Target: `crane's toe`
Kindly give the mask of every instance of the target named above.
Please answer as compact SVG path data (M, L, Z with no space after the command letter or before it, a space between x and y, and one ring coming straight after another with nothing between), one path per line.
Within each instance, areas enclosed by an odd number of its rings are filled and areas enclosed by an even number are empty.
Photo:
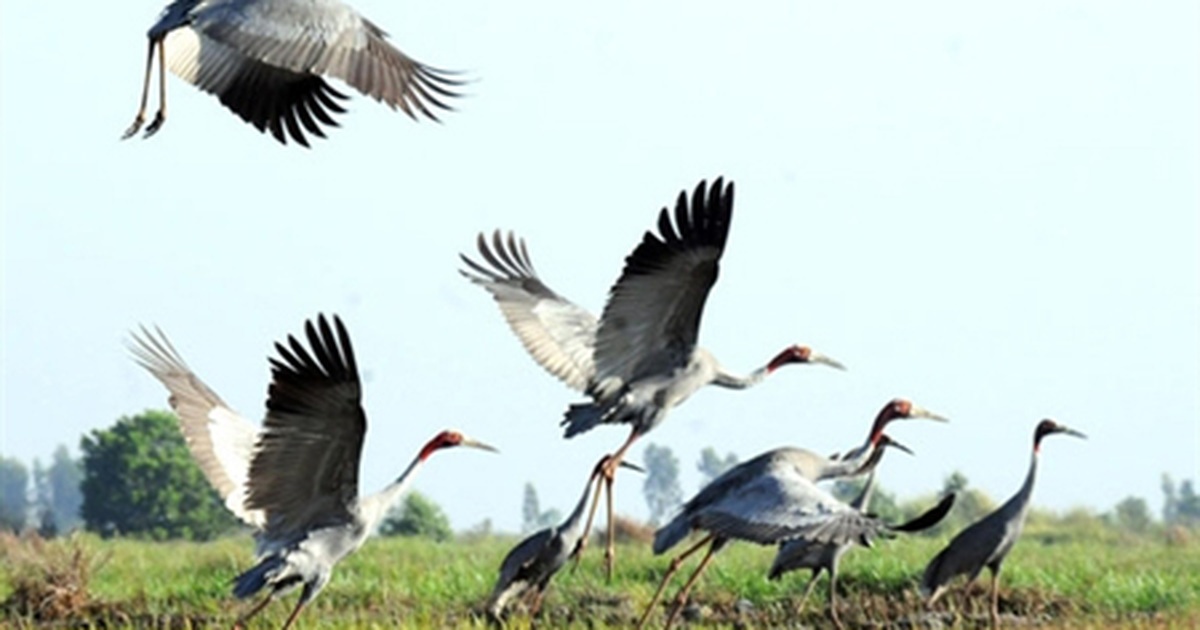
M145 120L144 114L139 112L139 113L135 118L133 122L125 131L121 136L121 140L125 140L136 134L141 128Z
M154 119L146 128L143 138L149 138L159 131L165 122L165 113L160 109L156 114Z

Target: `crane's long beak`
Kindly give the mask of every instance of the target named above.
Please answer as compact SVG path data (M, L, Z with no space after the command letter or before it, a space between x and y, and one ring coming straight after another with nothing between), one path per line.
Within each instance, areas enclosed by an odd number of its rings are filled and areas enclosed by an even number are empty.
M1087 436L1083 433L1079 431L1065 427L1060 426L1060 432L1069 435L1083 439L1087 439Z
M915 457L915 452L908 447L897 441L893 439L888 436L884 436L888 438L884 445L885 447L895 448L908 454Z
M465 437L461 440L460 446L464 446L476 448L482 450L498 453L501 452L496 448L487 444L471 438Z
M840 370L846 371L847 369L843 364L832 358L823 354L813 351L810 355L808 361L810 363L822 364Z
M619 464L619 467L627 468L644 474L647 471L642 467L622 459Z
M949 419L943 416L916 405L912 405L908 418L923 418L941 422L949 422Z

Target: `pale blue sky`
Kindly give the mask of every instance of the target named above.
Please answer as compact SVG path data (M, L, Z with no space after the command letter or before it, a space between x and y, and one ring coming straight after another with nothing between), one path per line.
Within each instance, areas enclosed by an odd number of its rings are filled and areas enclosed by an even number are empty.
M919 454L885 461L882 483L906 495L935 491L956 468L997 499L1013 493L1025 473L1033 426L1048 415L1092 437L1047 442L1035 501L1043 506L1107 508L1131 493L1160 504L1159 476L1198 477L1200 287L1197 275L1200 76L1196 2L1029 2L1004 5L762 2L732 10L728 3L394 2L355 0L356 8L390 32L396 47L429 64L466 70L476 81L444 124L416 123L356 94L339 130L307 152L261 136L196 89L171 76L168 125L152 140L117 141L137 106L147 28L163 6L158 1L5 4L0 22L0 200L3 210L2 451L29 461L124 415L166 406L165 390L128 358L121 339L137 323L158 323L201 377L247 417L261 417L271 345L320 311L345 318L365 373L368 425L362 487L371 492L399 472L422 442L449 425L500 446L503 456L454 451L437 457L416 482L464 528L490 516L500 528L518 527L522 484L534 481L546 506L570 507L595 459L624 440L625 428L605 427L566 442L556 424L574 394L538 368L508 331L489 296L457 275L457 252L472 250L476 232L501 227L522 233L546 282L583 305L598 311L624 257L679 191L721 174L737 183L732 235L702 324L701 342L732 369L749 371L794 341L809 344L849 365L849 373L793 366L750 392L705 390L678 410L645 441L670 445L683 460L685 492L695 491L695 457L708 444L744 457L787 443L830 452L859 443L875 411L895 395L953 417L953 424L911 423L890 431ZM619 510L645 515L639 480L627 476L617 484Z

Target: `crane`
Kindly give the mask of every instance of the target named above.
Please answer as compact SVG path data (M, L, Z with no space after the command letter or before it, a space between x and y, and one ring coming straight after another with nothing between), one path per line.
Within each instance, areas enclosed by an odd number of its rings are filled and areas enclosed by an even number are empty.
M920 593L927 598L927 605L932 606L948 587L948 583L958 575L967 575L968 579L963 596L985 567L991 572L990 620L993 626L998 625L998 581L1003 562L1019 538L1029 509L1036 473L1041 441L1046 435L1063 434L1086 439L1083 433L1059 424L1051 419L1043 419L1035 427L1031 462L1024 482L1017 493L996 510L966 528L953 538L946 548L936 555L926 567L920 585Z
M844 370L842 364L805 346L794 345L786 348L761 367L746 375L728 372L710 352L696 345L705 300L718 275L718 265L724 250L733 209L734 185L718 177L711 186L701 180L689 200L686 190L678 195L673 215L665 206L658 215L658 234L647 230L640 244L631 252L599 318L550 289L538 276L523 240L495 231L490 246L484 234L478 236L477 247L483 263L459 255L466 267L460 273L492 294L513 333L543 368L572 388L588 395L592 401L570 405L561 423L568 439L601 424L631 424L631 432L607 465L587 522L590 526L602 488L607 491L609 519L606 570L611 579L613 556L612 485L616 466L636 439L661 423L669 411L708 384L737 389L751 387L782 366L793 363L822 364Z
M489 618L496 622L500 622L505 609L511 601L531 597L530 616L535 616L540 608L544 593L551 579L563 568L570 558L582 550L582 542L589 532L583 528L584 508L594 482L602 474L611 456L606 454L593 468L580 499L572 512L561 524L540 530L521 541L507 554L501 564L499 575L486 607ZM623 460L619 466L643 472L642 468Z
M363 94L417 119L419 114L437 121L436 109L450 110L447 100L458 95L456 73L427 66L407 56L387 42L384 30L339 0L173 0L147 32L148 46L141 102L134 121L121 137L125 140L138 132L144 123L156 50L159 64L159 109L144 133L149 138L161 128L166 118L166 69L215 97L226 107L259 130L286 144L288 135L301 146L309 147L305 133L325 138L322 126L339 126L332 116L346 111L338 101L348 97L326 83L325 76L338 77Z
M829 607L831 616L837 628L843 627L837 612L836 590L838 566L840 558L850 548L850 544L817 543L804 538L796 538L781 543L768 574L769 580L778 580L787 572L805 568L810 569L811 574L796 612L801 612L823 570L829 574ZM865 514L876 480L876 472L872 470L858 496L849 503L850 507ZM884 445L901 449L912 454L907 448L897 442L888 440Z
M796 613L803 610L805 604L822 572L826 572L830 575L829 590L829 607L831 616L836 626L843 627L837 614L836 589L838 564L841 557L850 548L850 544L816 543L804 538L796 538L781 543L768 574L769 580L778 580L787 572L805 568L812 571ZM876 481L876 472L872 471L858 496L849 503L850 507L862 513L867 513L867 506ZM907 450L901 444L893 442L888 445Z
M234 623L238 628L276 598L302 587L301 595L283 627L289 628L302 610L328 582L334 565L364 543L407 489L418 469L436 451L461 445L495 452L495 448L454 431L442 431L426 443L401 475L375 495L358 496L358 467L367 420L361 405L361 385L350 338L340 318L333 316L333 325L322 315L304 324L308 348L290 334L286 344L276 342L264 425L257 433L249 461L236 461L224 473L234 486L245 488L240 504L234 494L223 493L226 504L235 503L234 512L249 522L263 523L256 533L257 564L235 578L233 594L242 600L268 588L267 595ZM182 360L161 334L161 339L135 339L134 356L172 390L172 405L191 416L180 421L196 435L205 431L194 412L215 401L206 415L226 419L231 410L182 364ZM210 423L208 441L189 439L189 445L200 462L208 452L214 461L204 468L210 480L222 469L221 457L235 461L239 451L223 441L219 427L253 427L243 420L244 425ZM246 471L243 478L235 477L240 469Z
M891 536L896 532L920 531L935 524L943 518L953 504L954 495L947 495L937 505L907 523L891 525L841 502L807 476L808 462L815 455L810 451L792 447L783 447L766 452L727 471L705 487L682 507L679 514L655 533L653 552L658 555L675 546L694 530L706 531L708 535L673 558L654 596L640 619L638 627L643 627L670 580L686 558L707 545L709 549L677 595L666 625L669 629L686 601L690 591L717 551L734 538L771 546L801 536L816 544L840 545L854 543L870 546L874 538ZM872 459L876 464L883 449L878 449Z

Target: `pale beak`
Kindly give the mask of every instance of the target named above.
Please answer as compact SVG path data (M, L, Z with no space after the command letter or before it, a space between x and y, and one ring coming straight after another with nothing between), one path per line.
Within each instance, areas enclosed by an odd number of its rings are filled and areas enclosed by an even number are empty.
M471 438L464 437L459 446L466 446L492 452L499 453L498 449L490 445Z
M908 418L924 418L941 422L949 422L949 419L945 417L923 408L916 405L912 405Z
M812 350L808 359L808 363L821 364L840 370L846 371L847 368L841 363L832 358Z
M895 448L908 454L915 457L915 453L911 449L899 442L889 438L888 442L884 445L891 448Z
M619 463L619 467L627 468L644 474L647 471L642 467L622 459L623 460Z

